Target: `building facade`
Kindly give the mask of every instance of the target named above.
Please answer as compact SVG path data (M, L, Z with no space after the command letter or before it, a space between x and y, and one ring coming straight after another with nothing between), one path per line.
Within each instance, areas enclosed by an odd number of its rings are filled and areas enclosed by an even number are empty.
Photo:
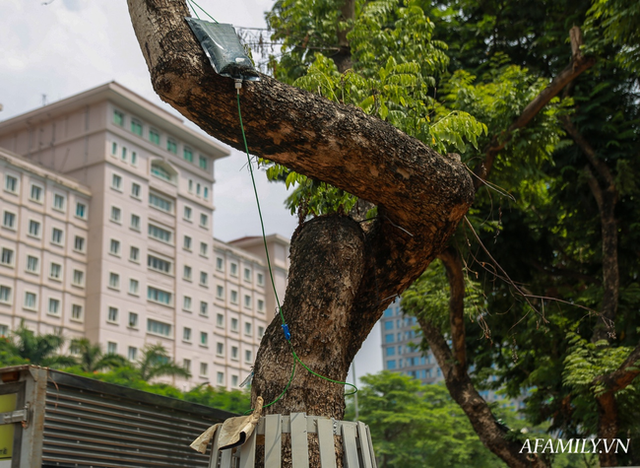
M17 243L13 268L2 268L1 284L11 283L12 300L0 301L0 324L13 329L26 310L14 298L27 294L23 281L30 251L42 250L40 284L38 314L26 321L28 327L42 331L58 328L71 337L82 335L102 345L105 351L116 352L135 362L145 344L162 343L177 363L183 363L192 373L191 381L174 381L179 387L208 382L233 389L250 368L266 323L270 291L266 286L266 264L259 252L252 253L214 241L212 224L213 210L214 161L230 154L225 148L185 126L181 120L114 82L0 123L0 146L13 153L14 164L6 163L3 197L13 201L7 212L8 222L14 213L20 230L2 229L2 241ZM226 284L235 280L230 271L224 279L217 267L221 258L225 273L237 264L239 282L235 289ZM47 313L49 302L56 294L61 295L58 315ZM12 174L21 173L16 194L6 190ZM42 236L28 236L32 222L42 222ZM61 196L67 202L65 211L55 207ZM82 251L76 249L76 238L85 237ZM250 281L244 282L245 269L250 271ZM81 288L75 281L80 280L78 271L83 271ZM41 203L33 198L41 190ZM50 242L58 235L60 245ZM283 239L270 239L279 246ZM53 264L61 265L57 274Z

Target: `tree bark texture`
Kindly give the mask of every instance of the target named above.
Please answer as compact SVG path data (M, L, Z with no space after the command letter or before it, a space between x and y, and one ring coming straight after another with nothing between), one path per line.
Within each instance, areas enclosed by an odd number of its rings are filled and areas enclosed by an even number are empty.
M302 225L292 239L291 267L283 313L291 331L291 346L284 338L278 318L268 327L256 360L252 392L253 402L259 394L269 403L289 388L278 402L266 408L265 412L286 414L293 410L340 418L344 410L343 387L314 376L297 362L295 376L288 387L293 361L291 348L311 370L334 380L344 380L351 361L387 305L414 281L441 250L472 202L474 193L472 181L460 161L439 154L388 124L353 107L336 104L320 97L283 84L267 76L261 76L261 82L245 83L240 94L242 113L250 151L306 175L334 185L378 206L378 218L369 221L365 231L359 223L341 216L322 217ZM154 88L160 97L211 135L235 148L243 150L234 82L216 75L184 20L189 14L184 0L127 0L133 25L148 66Z

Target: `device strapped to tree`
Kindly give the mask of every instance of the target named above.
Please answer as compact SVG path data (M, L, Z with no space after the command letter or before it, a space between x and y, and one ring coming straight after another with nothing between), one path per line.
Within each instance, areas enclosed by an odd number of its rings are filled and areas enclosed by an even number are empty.
M250 58L246 54L233 26L229 24L212 23L194 18L185 18L201 45L215 71L222 76L245 81L259 81L259 74L255 69Z

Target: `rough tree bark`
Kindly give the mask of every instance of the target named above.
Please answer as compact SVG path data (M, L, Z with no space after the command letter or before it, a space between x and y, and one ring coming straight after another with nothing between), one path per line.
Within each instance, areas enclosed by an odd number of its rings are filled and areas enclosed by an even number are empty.
M463 267L459 255L452 246L438 255L445 267L450 288L449 310L451 333L451 348L439 329L428 321L419 319L422 331L443 373L447 387L453 399L460 405L485 446L513 468L543 468L549 465L534 454L520 453L522 446L506 437L506 433L497 422L485 400L479 395L470 378L466 364L464 312L464 299L465 295ZM583 44L580 28L574 26L570 31L572 54L571 63L537 96L526 107L505 132L494 136L485 150L485 158L473 169L477 177L474 182L476 191L483 186L492 168L496 157L509 141L514 130L525 127L541 110L571 82L596 62L593 58L583 56L579 48Z
M378 206L378 215L364 230L361 224L342 216L322 217L302 225L292 239L291 267L283 314L291 329L291 343L301 361L317 372L337 380L345 380L351 360L390 301L412 283L441 250L472 202L474 193L472 181L463 166L453 158L442 156L391 126L354 108L336 104L262 76L261 82L244 84L241 93L242 112L250 150L254 154L282 164L298 172L332 184ZM184 0L128 0L133 25L150 73L154 88L160 97L208 133L237 149L243 149L233 82L215 74L184 21L188 13ZM266 412L306 411L311 414L341 418L344 410L343 387L315 377L298 365L293 380L279 402L266 408ZM253 402L259 393L268 402L284 390L291 374L292 354L276 319L268 328L257 356L252 391Z

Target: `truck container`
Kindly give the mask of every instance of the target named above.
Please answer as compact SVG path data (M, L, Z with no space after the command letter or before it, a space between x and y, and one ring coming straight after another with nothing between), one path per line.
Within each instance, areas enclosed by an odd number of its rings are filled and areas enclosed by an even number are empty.
M231 413L196 404L36 366L15 366L0 369L0 468L77 467L95 468L148 467L160 468L191 467L207 467L210 453L201 454L191 449L188 445L208 427L236 415Z

